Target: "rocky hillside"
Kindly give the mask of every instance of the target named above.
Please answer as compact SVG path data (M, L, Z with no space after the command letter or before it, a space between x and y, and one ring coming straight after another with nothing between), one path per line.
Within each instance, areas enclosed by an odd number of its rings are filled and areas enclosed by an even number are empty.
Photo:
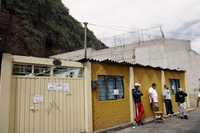
M84 34L84 29L80 23L69 14L69 10L62 4L61 0L1 0L2 2L0 14L0 51L6 52L14 54L26 55L42 57L47 57L47 56L65 52L79 49L83 48ZM97 39L91 31L88 31L88 47L92 47L96 49L105 48L105 45Z

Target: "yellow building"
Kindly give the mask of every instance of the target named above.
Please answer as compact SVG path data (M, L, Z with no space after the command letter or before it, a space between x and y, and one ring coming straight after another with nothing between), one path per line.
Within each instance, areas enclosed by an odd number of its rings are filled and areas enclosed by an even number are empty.
M144 95L142 98L143 105L144 103L145 113L144 118L147 119L152 118L153 114L150 107L149 97L148 90L151 86L153 82L157 84L157 90L159 97L159 107L161 111L165 112L163 99L162 92L164 84L168 85L170 87L172 86L171 81L176 79L179 83L177 87L185 88L185 72L183 71L172 70L159 68L155 68L150 66L135 65L127 63L122 63L98 61L91 61L92 81L96 83L92 88L92 96L93 128L95 131L98 130L110 128L126 124L130 124L134 119L135 113L134 104L132 100L131 91L133 87L134 82L138 82L142 85L141 89ZM113 80L120 77L123 81L123 92L122 97L117 98L113 97L109 98L110 92L108 90L112 88L114 93L115 89L119 89L115 86L108 86L115 82L118 82ZM177 106L174 99L174 94L173 99L174 112L178 111L177 110ZM102 96L106 92L102 92L101 89L105 89L108 95ZM105 82L103 87L100 82L102 79L102 77ZM107 81L104 80L107 77ZM177 89L179 88L174 88Z
M150 105L148 90L151 86L153 82L157 84L157 90L159 97L159 109L165 113L165 108L163 98L163 89L165 84L172 88L173 88L173 107L175 113L177 110L177 106L175 100L174 95L179 88L187 88L186 84L185 75L185 71L176 69L155 67L149 66L145 66L138 64L134 64L134 57L128 57L121 55L117 49L112 48L95 51L91 49L87 49L88 54L87 61L84 57L84 49L61 54L53 56L55 58L69 60L77 61L90 62L91 66L92 94L91 93L92 105L92 115L91 113L93 131L100 131L111 128L130 124L134 122L135 112L134 103L132 99L132 89L135 82L139 82L142 86L141 85L141 89L144 95L142 98L142 101L144 105L145 111L144 120L151 120L153 115L151 110ZM129 52L134 52L130 50Z

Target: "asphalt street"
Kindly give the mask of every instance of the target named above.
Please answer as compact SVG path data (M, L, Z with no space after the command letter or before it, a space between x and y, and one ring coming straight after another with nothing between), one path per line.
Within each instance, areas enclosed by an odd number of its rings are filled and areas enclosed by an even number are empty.
M189 120L184 120L180 119L177 117L176 116L169 118L162 123L154 123L154 122L147 124L144 125L136 128L132 128L132 127L124 129L117 131L111 131L107 133L200 133L200 111L197 111L189 113Z

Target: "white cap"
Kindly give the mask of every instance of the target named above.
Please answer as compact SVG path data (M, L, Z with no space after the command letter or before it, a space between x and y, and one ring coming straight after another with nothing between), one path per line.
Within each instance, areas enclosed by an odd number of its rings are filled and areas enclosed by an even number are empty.
M136 82L134 85L135 86L139 86L140 88L141 84Z

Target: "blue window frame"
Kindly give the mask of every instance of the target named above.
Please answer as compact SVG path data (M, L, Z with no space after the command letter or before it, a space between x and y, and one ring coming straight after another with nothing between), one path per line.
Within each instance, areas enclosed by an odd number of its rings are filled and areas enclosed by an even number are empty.
M178 91L180 87L180 80L178 79L170 79L170 86L172 90L173 94L176 94Z
M98 77L98 82L97 80L98 86L98 93L99 99L100 101L111 100L123 99L124 97L124 86L123 77L121 76L107 76L101 75L99 76Z

